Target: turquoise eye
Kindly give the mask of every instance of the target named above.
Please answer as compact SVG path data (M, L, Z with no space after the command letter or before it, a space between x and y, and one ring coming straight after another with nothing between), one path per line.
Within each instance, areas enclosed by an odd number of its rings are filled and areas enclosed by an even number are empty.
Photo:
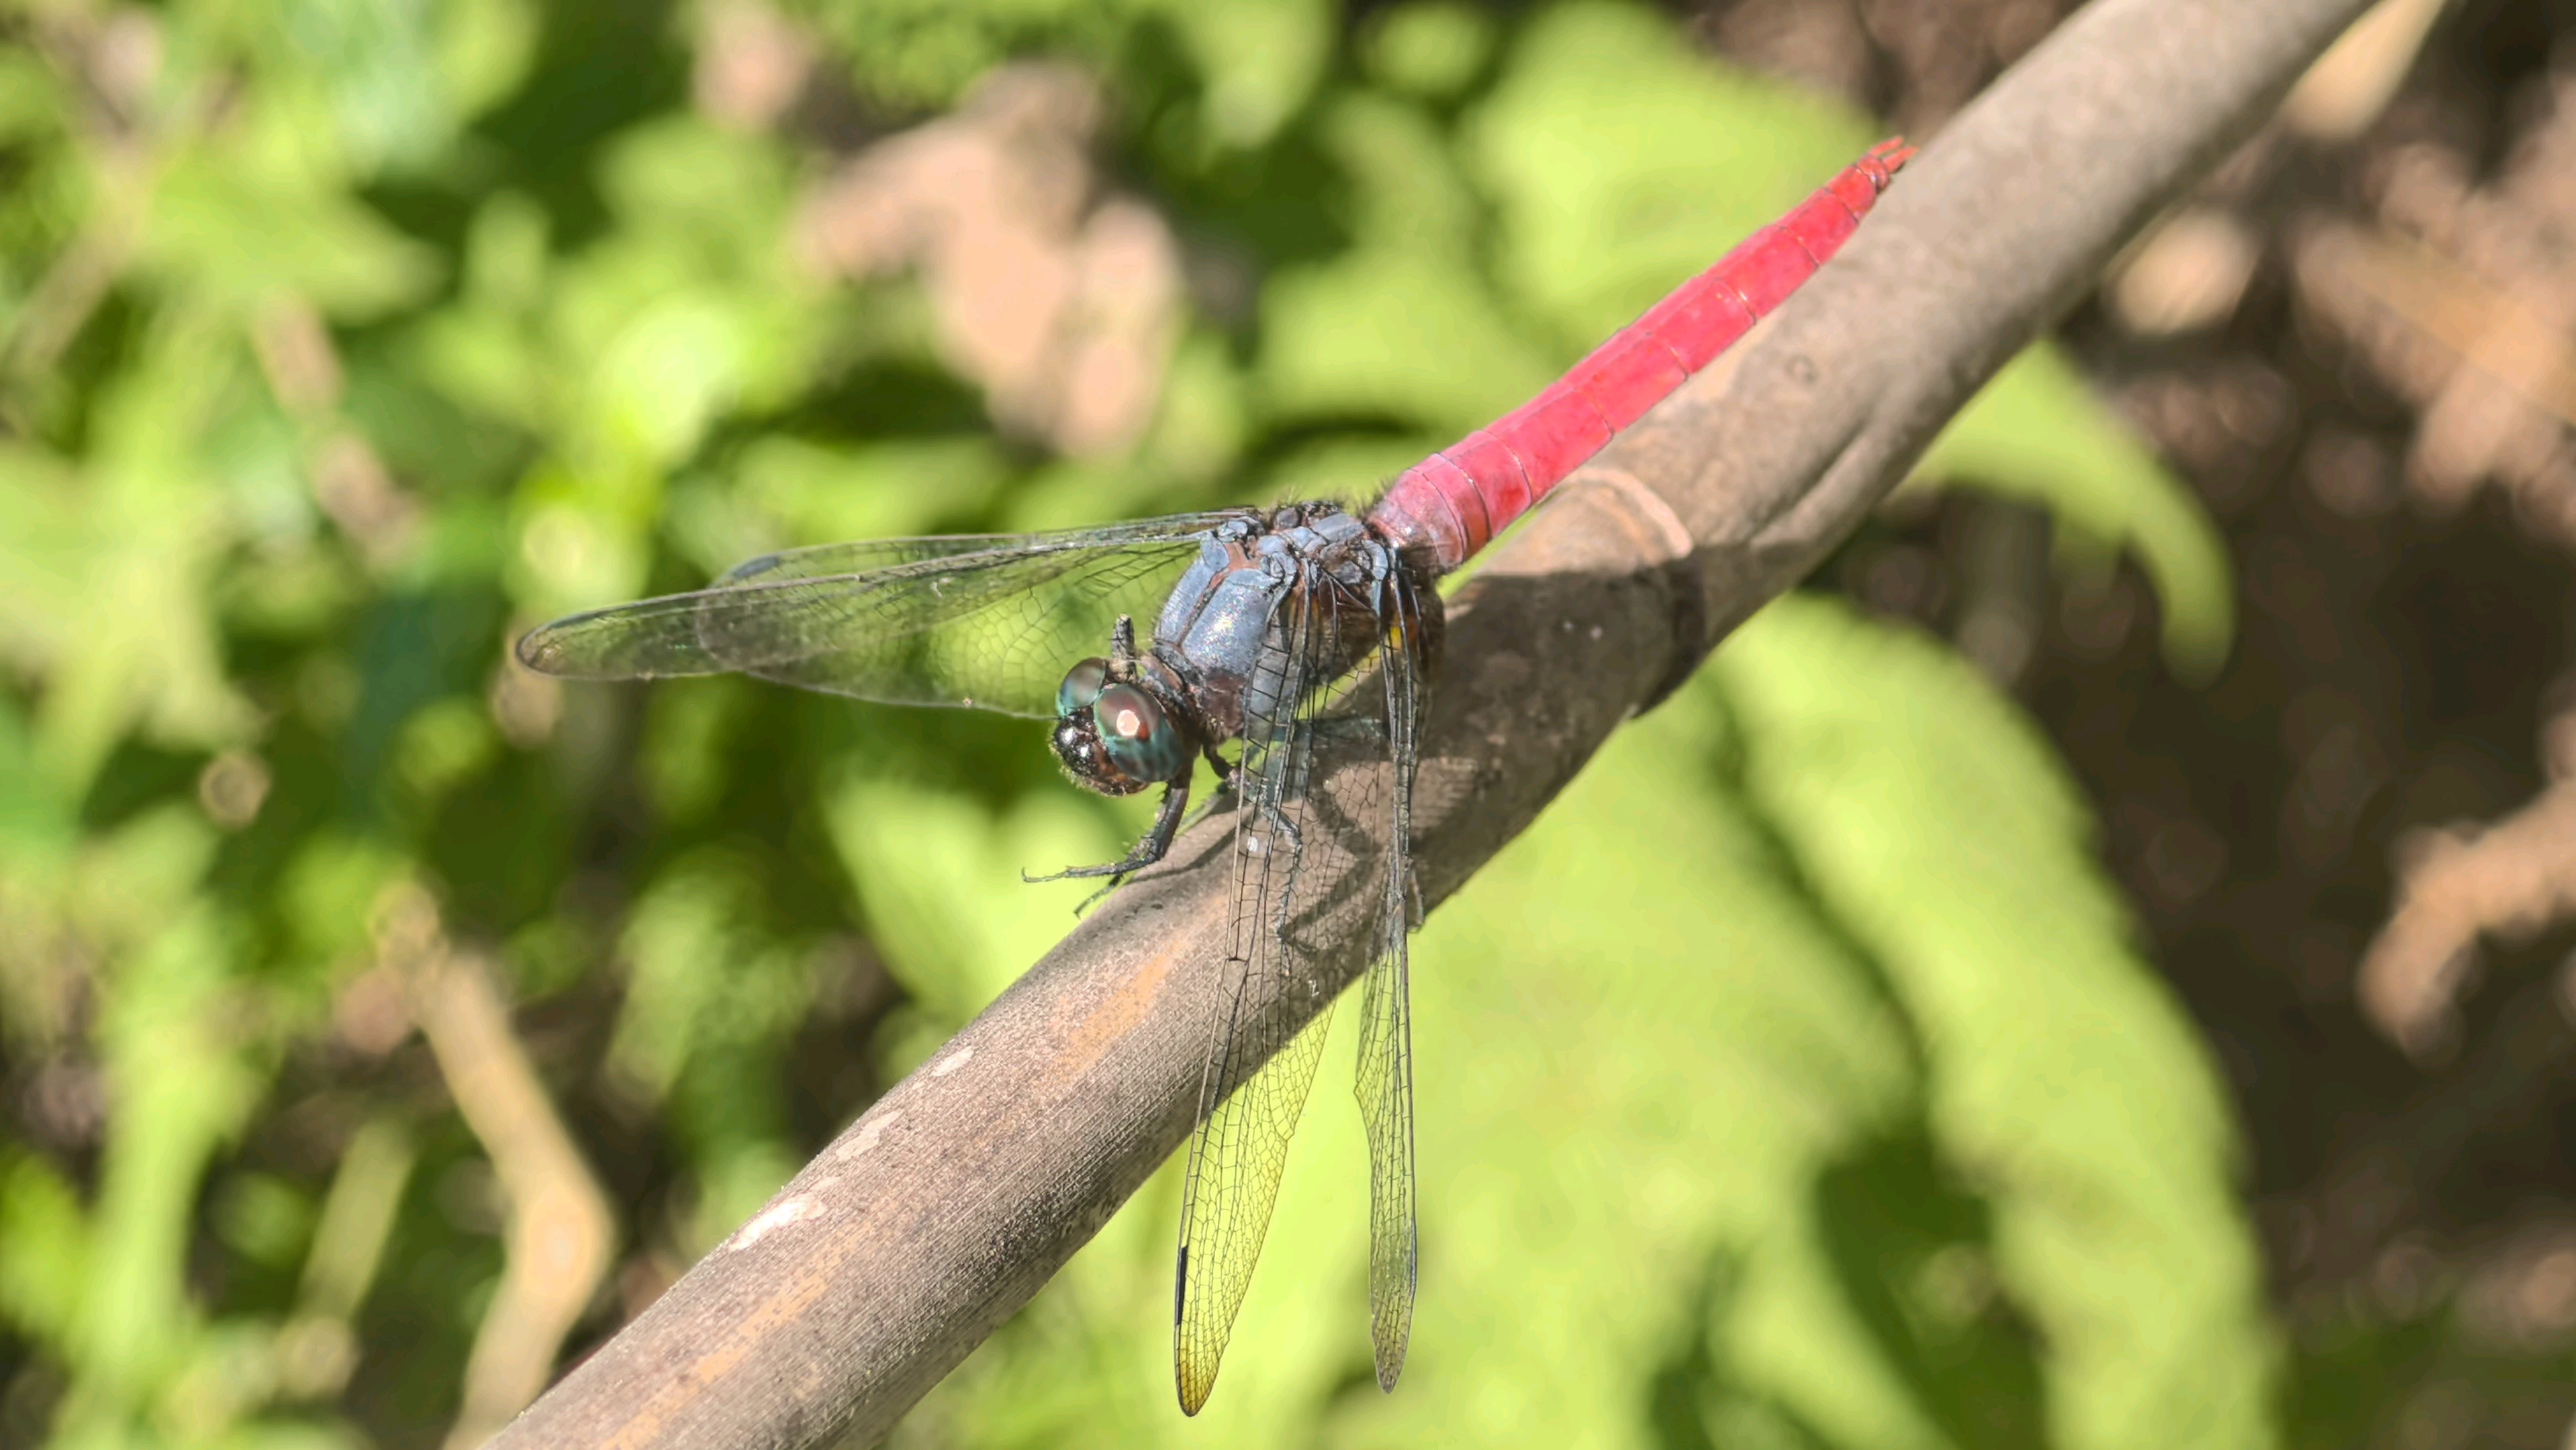
M1094 657L1080 662L1069 671L1060 685L1058 696L1058 716L1070 716L1092 705L1099 697L1106 682L1107 663L1105 659Z
M1172 780L1187 762L1189 748L1181 733L1169 727L1158 704L1143 690L1130 684L1117 684L1101 689L1092 710L1099 740L1112 765L1125 776L1139 782Z

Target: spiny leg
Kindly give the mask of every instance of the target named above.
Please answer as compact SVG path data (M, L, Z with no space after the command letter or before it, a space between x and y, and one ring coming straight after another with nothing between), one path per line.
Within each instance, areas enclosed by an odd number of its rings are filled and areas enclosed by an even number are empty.
M1023 881L1033 884L1058 880L1109 877L1112 889L1128 875L1160 861L1167 852L1183 818L1191 788L1191 777L1185 772L1167 784L1154 823L1127 856L1115 863L1069 868L1054 874L1032 876L1023 870Z

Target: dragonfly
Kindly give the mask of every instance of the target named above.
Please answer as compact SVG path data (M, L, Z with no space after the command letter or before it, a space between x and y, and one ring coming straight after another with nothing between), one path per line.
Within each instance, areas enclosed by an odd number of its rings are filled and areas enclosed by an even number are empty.
M1175 1282L1174 1375L1184 1413L1204 1407L1268 1228L1290 1140L1316 1074L1334 995L1317 969L1326 939L1355 929L1367 953L1356 1086L1368 1146L1371 1337L1378 1385L1391 1392L1406 1360L1418 1278L1412 1036L1407 939L1418 919L1409 840L1420 728L1444 617L1436 584L1784 300L1840 249L1914 150L1891 138L1658 303L1522 407L1400 474L1362 511L1323 501L1218 510L1066 531L903 538L798 548L745 562L704 590L617 605L548 623L520 639L516 657L532 670L573 679L644 679L728 672L869 701L983 709L1050 721L1050 745L1073 782L1112 797L1162 789L1153 824L1121 859L1029 879L1124 879L1164 858L1181 827L1202 759L1232 817L1230 930L1187 1165Z

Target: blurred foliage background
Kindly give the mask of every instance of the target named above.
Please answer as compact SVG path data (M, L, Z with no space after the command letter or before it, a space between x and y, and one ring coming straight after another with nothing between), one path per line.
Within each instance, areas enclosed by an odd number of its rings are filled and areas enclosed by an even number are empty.
M635 1312L1064 931L1080 888L1022 886L1016 872L1113 854L1144 817L1064 786L1027 722L868 707L732 680L564 689L507 665L506 642L546 616L701 581L766 548L898 532L1041 527L1287 496L1354 495L1504 409L1895 123L1922 138L2061 18L2062 0L1724 0L1693 4L1104 0L294 0L142 6L6 0L0 30L0 1445L470 1446ZM2576 1411L2576 1177L2566 1151L2571 804L2566 557L2576 532L2571 6L2522 0L2387 0L2243 151L2134 247L2053 344L2008 369L1863 533L1634 728L1422 933L1416 958L1424 1272L1406 1382L1382 1398L1368 1375L1357 1115L1319 1092L1222 1386L1199 1423L1172 1408L1167 1323L1178 1179L1168 1170L905 1423L901 1444L2226 1445L2561 1445Z

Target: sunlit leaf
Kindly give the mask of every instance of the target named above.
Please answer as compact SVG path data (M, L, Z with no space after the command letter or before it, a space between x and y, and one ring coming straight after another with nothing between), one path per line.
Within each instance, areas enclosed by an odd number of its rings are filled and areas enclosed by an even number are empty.
M1509 46L1499 83L1472 113L1463 133L1472 172L1496 200L1501 227L1498 275L1512 295L1555 324L1578 352L1626 321L1847 165L1873 137L1859 118L1819 98L1724 67L1681 42L1666 19L1644 8L1589 0L1542 10Z
M828 806L832 838L890 968L925 1012L952 1030L1008 984L1068 928L1073 908L1098 888L1075 881L1037 889L1018 877L1116 858L1123 845L1081 803L1056 792L1030 798L998 819L954 796L898 781L860 778L843 785Z
M1841 606L1793 597L1776 605L1716 657L1710 676L1744 731L1743 784L1824 905L1880 970L1920 1042L1932 1143L1992 1208L1994 1261L2005 1292L2041 1333L2053 1440L2067 1446L2262 1444L2274 1350L2257 1295L2254 1242L2235 1195L2237 1141L2210 1062L2166 988L2135 954L2125 911L2092 860L2089 815L2032 727L1957 660L1917 638L1864 622Z
M433 7L424 0L372 3L368 0L285 0L276 16L278 28L296 51L296 77L315 84L326 100L332 138L361 175L389 165L417 165L449 139L454 120L428 61Z
M1468 84L1489 57L1495 41L1495 25L1486 13L1460 0L1416 0L1391 7L1376 17L1364 40L1363 59L1373 76L1391 88L1436 97L1450 96Z
M1320 417L1388 418L1462 434L1536 392L1551 376L1538 351L1500 316L1493 298L1472 276L1430 257L1383 249L1361 252L1330 264L1284 272L1267 288L1262 380L1270 411L1285 418Z
M150 219L139 244L144 261L177 285L195 288L245 310L279 296L303 299L337 319L364 320L419 298L436 279L439 265L428 248L396 232L355 198L323 189L310 177L265 175L220 164L216 156L203 156L175 167L154 192Z
M56 1354L65 1350L89 1268L90 1236L79 1198L72 1185L40 1160L0 1149L0 1312L20 1332L47 1344Z
M450 106L459 116L469 116L500 101L520 87L532 62L539 37L540 9L529 0L440 0L433 21L434 60Z
M98 1035L102 1064L119 1110L109 1125L93 1218L91 1272L84 1285L72 1362L116 1398L138 1399L181 1368L186 1337L198 1317L186 1294L185 1266L200 1176L216 1149L238 1132L262 1085L220 1012L230 951L222 924L202 905L179 916L132 955Z
M755 887L741 858L712 850L666 872L630 914L620 953L629 966L627 989L605 1064L624 1090L651 1104L666 1095L710 1028L709 1015L729 992L730 965L741 961L756 944L749 938L747 914Z
M1226 148L1248 148L1268 141L1308 97L1330 55L1338 22L1327 0L1164 0L1139 10L1158 10L1180 30L1205 81L1204 120L1213 141Z

